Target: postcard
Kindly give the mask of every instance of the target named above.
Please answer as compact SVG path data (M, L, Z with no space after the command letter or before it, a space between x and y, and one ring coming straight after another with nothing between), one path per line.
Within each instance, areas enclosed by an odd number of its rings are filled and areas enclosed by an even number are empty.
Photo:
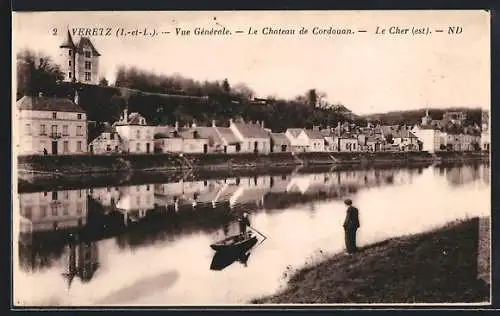
M277 305L310 306L413 306L418 305L485 306L491 303L490 64L490 12L483 10L425 10L417 11L201 11L13 12L13 171L12 306L18 308L102 307L115 309L129 307L242 306L248 308Z

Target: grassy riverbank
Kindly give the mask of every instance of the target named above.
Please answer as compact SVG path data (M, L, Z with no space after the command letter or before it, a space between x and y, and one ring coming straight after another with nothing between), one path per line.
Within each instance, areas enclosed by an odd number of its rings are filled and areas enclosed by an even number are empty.
M267 304L322 303L456 303L487 302L489 298L489 286L477 278L478 232L479 219L475 218L463 222L451 224L427 233L392 239L362 248L360 252L352 256L340 254L318 264L298 271L292 276L286 289L282 292L270 297L255 299L251 303Z

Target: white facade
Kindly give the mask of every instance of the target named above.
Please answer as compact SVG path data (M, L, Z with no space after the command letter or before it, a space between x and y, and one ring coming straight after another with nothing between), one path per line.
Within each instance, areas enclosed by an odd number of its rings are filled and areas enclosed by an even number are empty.
M87 152L87 117L83 110L77 109L71 112L64 108L64 104L73 103L69 100L51 98L25 97L17 102L21 105L18 114L19 129L17 142L18 152L19 155L66 155L83 154ZM43 102L46 107L42 110L37 110L38 106L38 102ZM28 102L30 110L26 105Z
M431 129L422 129L417 126L412 130L413 134L418 137L418 138L422 143L422 151L426 151L430 153L434 153L440 150L441 143L440 136L441 132L439 130Z
M270 138L267 132L260 126L256 124L241 123L236 124L230 119L230 128L234 135L239 139L241 143L239 152L246 153L252 153L256 152L261 153L269 153L271 150L270 142Z
M102 154L117 153L121 152L121 144L120 139L118 133L111 131L107 132L103 132L96 138L89 143L89 152L95 154Z
M285 135L289 140L291 144L292 150L296 152L303 152L307 151L309 146L310 146L310 140L304 131L305 130L300 130L299 134L294 135L293 130L298 130L296 129L288 129L285 133Z
M122 141L122 147L125 152L137 154L149 154L154 152L154 133L155 127L147 125L146 120L139 113L131 113L129 116L126 108L120 120L114 124L114 126Z

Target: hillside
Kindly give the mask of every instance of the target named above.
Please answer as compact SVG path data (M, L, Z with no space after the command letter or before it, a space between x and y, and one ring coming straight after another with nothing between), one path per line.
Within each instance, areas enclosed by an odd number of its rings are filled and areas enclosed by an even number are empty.
M371 122L379 122L383 125L400 125L405 123L411 125L421 122L421 118L425 115L427 110L429 110L429 114L433 120L440 120L445 112L450 112L461 111L466 113L468 122L476 123L480 125L481 121L481 114L482 110L479 108L475 109L455 107L451 107L447 108L429 108L431 109L424 108L415 110L399 111L392 111L384 113L380 113L365 115L362 117Z

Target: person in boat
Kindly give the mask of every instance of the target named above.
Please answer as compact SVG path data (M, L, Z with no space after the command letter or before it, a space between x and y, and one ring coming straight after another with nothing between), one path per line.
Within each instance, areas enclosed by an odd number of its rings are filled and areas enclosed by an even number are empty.
M356 236L357 230L360 226L359 218L358 213L358 209L352 205L352 200L346 199L344 202L347 207L346 213L346 217L343 225L345 233L345 239L346 249L348 254L352 254L357 251L356 240Z
M248 217L248 213L246 212L244 212L242 216L238 219L240 233L241 235L245 235L247 230L247 227L250 226L250 222Z

